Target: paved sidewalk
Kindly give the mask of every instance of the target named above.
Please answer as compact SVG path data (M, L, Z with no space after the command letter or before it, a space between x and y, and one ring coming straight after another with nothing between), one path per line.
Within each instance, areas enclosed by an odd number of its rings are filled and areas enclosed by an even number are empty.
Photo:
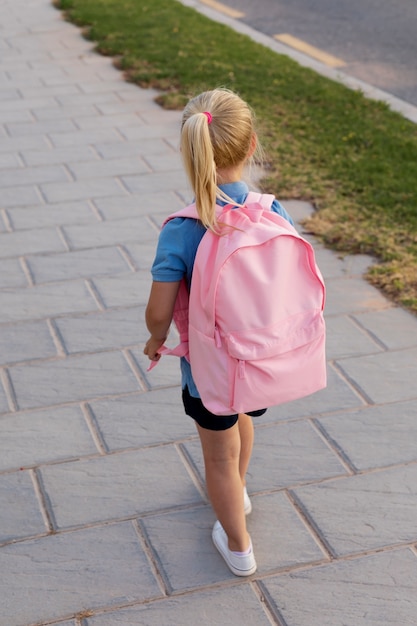
M318 260L327 281L329 387L312 397L270 410L256 425L256 444L247 484L255 507L248 521L260 570L250 580L234 578L212 545L210 535L214 518L205 491L201 454L193 423L183 413L180 400L178 362L168 358L149 376L141 349L147 335L142 319L150 282L149 270L160 223L167 212L183 205L190 197L178 157L179 112L164 112L152 101L156 93L125 83L109 59L96 55L74 26L65 22L47 0L0 0L0 626L58 625L63 626L361 626L417 626L417 319L391 303L361 278L369 257L341 258L317 245ZM297 220L312 209L306 203L286 202L286 206Z

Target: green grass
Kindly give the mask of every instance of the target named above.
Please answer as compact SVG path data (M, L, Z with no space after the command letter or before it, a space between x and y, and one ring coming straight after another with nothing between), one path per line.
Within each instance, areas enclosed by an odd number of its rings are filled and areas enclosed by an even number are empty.
M204 90L219 86L225 86L236 91L251 104L257 115L259 133L267 155L268 169L261 186L279 197L310 200L319 209L307 225L310 231L320 235L327 244L344 252L369 253L380 260L367 277L394 300L417 312L417 127L389 109L385 104L366 99L361 93L352 91L299 66L287 57L281 56L224 26L173 0L58 0L58 6L66 11L69 19L86 28L86 36L95 41L99 52L116 57L117 66L126 72L127 79L143 87L156 87L164 92L157 101L167 108L182 108L188 98Z

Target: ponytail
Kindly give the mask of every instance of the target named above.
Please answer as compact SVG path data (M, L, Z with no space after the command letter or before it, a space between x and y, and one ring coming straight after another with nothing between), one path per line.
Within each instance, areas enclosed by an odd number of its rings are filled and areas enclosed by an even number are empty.
M208 117L202 112L189 117L183 124L181 139L181 151L185 169L195 195L195 201L197 212L202 223L207 229L215 229L216 223L216 214L215 210L217 193L217 176L212 143L209 131Z
M181 152L185 170L194 193L197 212L202 223L208 229L218 233L216 214L216 200L219 199L234 203L231 199L219 189L217 182L217 170L224 170L244 163L247 159L254 133L253 114L248 105L237 95L227 89L217 89L204 92L190 101L184 110L181 134Z

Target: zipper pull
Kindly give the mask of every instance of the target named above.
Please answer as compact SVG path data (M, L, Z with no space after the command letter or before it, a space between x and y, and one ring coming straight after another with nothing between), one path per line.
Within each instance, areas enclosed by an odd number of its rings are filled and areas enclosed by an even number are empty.
M217 348L221 348L222 346L222 340L220 334L220 333L217 327L215 327L214 332L215 343Z
M238 365L238 374L240 379L244 379L245 377L245 361L243 360L239 360Z

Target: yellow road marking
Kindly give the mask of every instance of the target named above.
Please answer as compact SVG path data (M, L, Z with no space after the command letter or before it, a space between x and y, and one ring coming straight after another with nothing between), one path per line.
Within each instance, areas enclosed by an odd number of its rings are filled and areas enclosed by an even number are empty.
M346 65L344 61L317 48L289 34L279 34L274 36L274 38L281 42L314 58L331 67L342 67Z
M245 16L245 13L243 13L214 0L200 0L200 2L230 17L235 18L241 18Z

